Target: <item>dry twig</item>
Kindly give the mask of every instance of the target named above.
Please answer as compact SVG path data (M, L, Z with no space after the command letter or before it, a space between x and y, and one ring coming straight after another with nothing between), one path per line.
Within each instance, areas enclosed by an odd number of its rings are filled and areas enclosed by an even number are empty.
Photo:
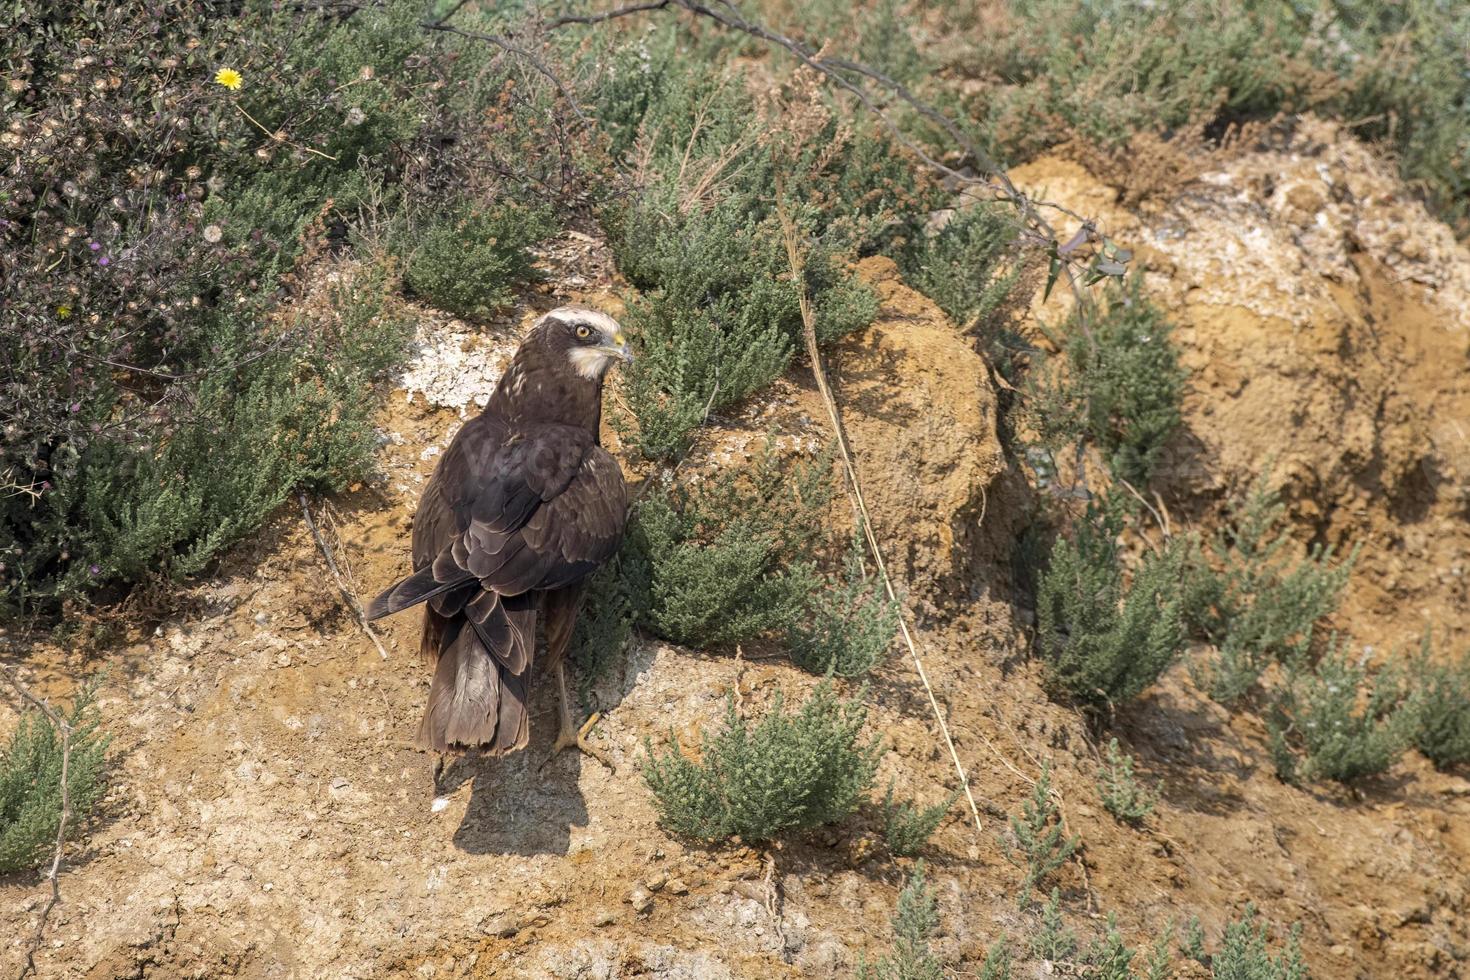
M815 321L807 291L801 285L804 281L803 264L796 240L796 229L784 205L784 186L778 169L776 184L776 210L781 223L793 282L798 286L799 307L803 323L803 333L814 378L827 410L847 476L850 492L877 571L889 600L897 606L899 601L874 531L864 499L854 460L837 405L826 376L815 330ZM965 768L959 757L945 718L900 605L899 627L927 696L939 730L957 773L978 833L983 834L983 825Z
M360 627L372 642L383 660L388 659L388 653L372 629L360 604L348 587L331 552L310 513L306 495L303 491L299 498L306 524L324 557L326 563L344 599L356 618Z

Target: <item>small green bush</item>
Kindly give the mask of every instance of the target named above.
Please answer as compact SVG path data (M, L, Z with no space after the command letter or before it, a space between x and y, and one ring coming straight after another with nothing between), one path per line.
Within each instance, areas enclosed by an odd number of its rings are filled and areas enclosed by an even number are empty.
M1041 908L1039 929L1031 936L1030 947L1032 954L1043 960L1054 962L1068 960L1077 949L1077 938L1074 932L1067 927L1062 917L1059 890L1053 886L1048 902Z
M1114 476L1139 486L1147 482L1166 443L1179 425L1185 375L1170 339L1173 327L1161 310L1142 293L1142 276L1134 276L1124 285L1109 285L1103 305L1090 307L1086 330L1075 315L1066 325L1061 344L1063 356L1046 365L1028 381L1030 407L1029 416L1044 446L1055 452L1083 438L1098 448Z
M156 443L98 441L81 455L64 446L55 459L69 474L56 488L56 509L76 515L80 526L67 529L72 547L89 558L87 567L72 566L57 582L65 590L83 590L89 582L134 581L158 570L177 578L198 573L218 552L254 529L297 488L336 491L367 475L376 446L371 420L375 402L366 397L405 344L409 324L388 305L386 274L379 268L347 274L332 292L331 312L303 314L293 328L281 334L282 345L253 358L243 378L232 372L210 373L196 383L190 414ZM253 349L252 325L221 321L213 339L235 357Z
M1170 950L1174 935L1174 924L1172 918L1164 930L1157 936L1149 952L1147 967L1146 980L1170 980L1175 975Z
M1470 84L1463 71L1463 52L1470 35L1470 16L1461 5L1422 0L1395 3L1334 0L1321 4L1285 4L1267 0L1173 0L1145 5L1119 0L1025 0L1009 5L1003 22L986 21L985 40L968 47L962 56L965 77L997 79L969 94L970 114L998 157L1016 161L1077 136L1104 147L1122 147L1134 133L1170 134L1195 125L1216 137L1233 123L1307 111L1353 121L1353 134L1392 146L1402 174L1454 220L1463 217L1470 176L1470 127L1465 126Z
M802 327L798 291L791 282L785 250L775 218L753 219L744 200L729 197L710 208L675 217L661 205L645 202L619 217L611 227L615 254L624 272L645 293L629 304L624 320L638 343L639 357L627 370L626 399L637 421L636 431L622 423L646 458L673 461L687 453L693 432L711 412L740 401L780 376L801 344ZM809 261L805 282L817 319L819 340L828 341L869 323L878 309L873 292L820 255Z
M960 327L985 323L991 315L1006 305L1019 285L1020 269L1014 261L1018 231L1014 211L1004 204L980 203L956 212L939 230L929 232L899 256L900 268L910 284L933 301Z
M1102 980L1134 980L1131 967L1134 954L1125 944L1117 927L1115 914L1110 912L1103 935L1091 943L1083 958L1085 963L1093 969L1089 975Z
M636 533L626 536L617 555L593 574L586 585L574 630L571 650L577 666L580 693L585 700L595 684L624 652L631 637L635 624L648 614L650 569L647 556Z
M784 631L800 620L819 581L814 568L797 557L809 551L821 534L820 519L831 492L828 459L791 467L782 465L769 448L755 464L746 470L730 470L693 485L662 486L643 497L630 533L648 566L648 599L641 623L672 642L693 646L740 643L772 631Z
M982 964L979 980L1012 980L1012 957L1009 944L1006 938L1002 936L994 941L987 951L986 957Z
M482 318L512 302L516 289L539 278L528 249L557 231L548 209L503 203L484 208L467 202L451 212L434 218L415 233L416 245L407 254L404 269L404 285L430 305L462 317Z
M1235 507L1230 522L1212 541L1213 566L1200 558L1193 560L1187 576L1185 617L1193 633L1215 645L1217 652L1210 663L1194 666L1196 678L1215 699L1227 704L1247 694L1269 664L1303 659L1311 652L1317 623L1335 610L1356 558L1356 549L1343 561L1333 565L1333 549L1314 546L1303 557L1284 526L1285 504L1268 488L1269 471L1256 481L1246 499Z
M855 539L847 555L842 577L828 576L826 586L813 592L807 599L804 615L787 626L786 636L793 662L809 672L852 678L865 675L881 662L891 645L898 623L899 605L887 598L876 578L867 574L863 566L861 539Z
M1256 925L1256 912L1253 906L1247 905L1244 915L1226 926L1220 951L1211 958L1212 976L1217 980L1307 980L1309 974L1300 949L1300 928L1293 928L1289 934L1286 946L1279 955L1272 956L1268 946L1266 925Z
M359 263L377 262L369 240L382 214L417 208L425 190L473 185L476 192L527 196L535 177L502 167L511 138L487 126L486 109L502 117L520 110L499 104L512 78L536 91L484 43L421 30L422 5L404 0L367 6L346 17L317 5L167 1L139 5L19 0L6 9L13 39L0 111L11 126L13 164L0 173L0 433L0 606L6 611L55 611L68 599L112 592L159 572L177 577L197 571L223 548L256 528L281 500L301 489L332 490L361 477L371 459L373 383L401 357L405 325L384 310L391 275L359 280L329 316L292 317L285 304L312 297L313 267L331 251L354 249ZM213 81L225 66L244 75L237 90ZM536 161L564 157L548 148Z
M1181 955L1193 961L1204 965L1208 964L1209 958L1205 943L1206 939L1203 927L1197 915L1191 917L1181 935L1179 948Z
M675 742L668 752L659 756L647 742L649 760L644 772L663 825L677 835L704 840L722 840L737 836L748 842L762 842L794 830L803 830L840 820L855 810L861 798L871 787L882 748L880 741L864 742L860 734L867 715L862 694L849 701L838 698L830 682L823 682L797 711L788 714L779 695L767 714L754 726L736 712L733 697L729 701L723 731L702 737L699 762L690 761Z
M956 792L940 803L924 808L909 800L895 801L893 793L893 786L891 781L881 806L884 822L884 838L890 852L897 856L910 856L916 853L927 841L950 810L961 793Z
M644 46L651 63L613 71L605 111L614 119L619 142L635 131L641 140L639 195L604 208L602 217L618 267L641 295L629 304L625 320L639 347L639 357L627 372L625 398L633 417L618 422L647 459L675 461L688 452L693 434L710 413L738 402L778 378L802 344L801 293L810 295L819 342L826 343L869 323L878 309L874 292L843 268L839 257L889 233L898 200L892 161L877 153L855 156L867 141L847 139L832 122L829 144L799 147L798 160L780 159L749 93L733 71L712 71L662 42ZM803 283L794 282L771 190L777 165L787 180L787 196L801 203L796 218L808 247ZM840 163L849 157L860 167L845 173ZM862 187L869 178L881 187Z
M1414 721L1412 705L1407 704L1403 681L1397 670L1383 669L1370 679L1367 668L1351 658L1334 642L1313 669L1292 673L1288 687L1280 696L1280 708L1290 722L1285 730L1291 744L1298 744L1304 759L1300 772L1305 777L1348 782L1387 770L1404 749Z
M1117 739L1112 738L1107 748L1106 761L1099 774L1098 791L1105 809L1119 820L1136 824L1153 811L1158 798L1157 793L1140 786L1133 773L1133 757L1120 751Z
M861 956L857 975L860 980L942 980L943 973L941 966L929 947L929 940L938 926L937 902L933 890L926 884L924 863L920 860L904 889L900 892L895 916L892 921L895 934L894 951L870 967Z
M24 711L0 758L0 874L34 868L54 846L62 813L61 784L62 736L41 712ZM68 834L72 836L102 795L109 737L99 730L100 716L95 707L95 682L81 687L65 719L72 729L66 788L71 810Z
M1044 668L1043 684L1050 696L1093 709L1110 709L1134 699L1153 683L1181 652L1184 642L1180 583L1183 549L1176 543L1145 557L1125 590L1123 583L1115 517L1090 509L1089 516L1076 523L1072 540L1059 536L1038 585L1038 645Z
M1059 811L1051 796L1049 765L1044 765L1029 798L1024 801L1020 815L1012 815L1009 819L1010 833L1001 839L1003 849L1011 862L1024 869L1024 876L1018 891L1018 904L1023 908L1031 903L1033 890L1064 865L1077 849L1081 838L1065 836Z
M1442 768L1470 762L1470 656L1462 656L1454 662L1433 659L1430 654L1430 643L1427 634L1420 652L1411 665L1411 708L1413 713L1412 742L1436 766Z

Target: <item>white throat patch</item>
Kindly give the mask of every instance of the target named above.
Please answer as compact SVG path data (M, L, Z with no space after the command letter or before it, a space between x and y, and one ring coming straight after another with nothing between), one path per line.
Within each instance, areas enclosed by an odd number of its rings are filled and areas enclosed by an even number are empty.
M578 346L570 348L568 356L578 374L584 378L591 380L600 380L605 374L616 356L595 348Z

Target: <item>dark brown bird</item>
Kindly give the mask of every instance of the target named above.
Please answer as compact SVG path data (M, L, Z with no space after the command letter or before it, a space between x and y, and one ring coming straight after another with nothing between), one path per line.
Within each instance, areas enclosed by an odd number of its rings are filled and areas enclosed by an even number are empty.
M557 674L562 724L555 750L584 743L573 722L563 668L586 578L618 550L627 518L625 482L617 462L599 443L602 383L611 364L632 358L617 322L605 314L566 306L544 315L532 326L484 409L454 436L426 486L417 508L412 537L413 573L382 593L368 607L369 620L425 603L421 651L435 671L417 742L421 747L441 752L475 748L496 756L525 748L529 734L528 702L538 616L544 617L548 668Z

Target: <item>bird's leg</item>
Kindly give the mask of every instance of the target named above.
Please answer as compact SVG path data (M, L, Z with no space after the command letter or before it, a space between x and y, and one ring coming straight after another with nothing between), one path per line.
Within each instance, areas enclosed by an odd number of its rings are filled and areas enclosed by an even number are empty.
M575 724L566 680L564 663L558 663L556 672L559 696L560 730L553 747L552 759L563 750L574 747L596 759L612 772L617 770L604 751L589 742L586 737L600 719L600 713L594 713L579 729Z

